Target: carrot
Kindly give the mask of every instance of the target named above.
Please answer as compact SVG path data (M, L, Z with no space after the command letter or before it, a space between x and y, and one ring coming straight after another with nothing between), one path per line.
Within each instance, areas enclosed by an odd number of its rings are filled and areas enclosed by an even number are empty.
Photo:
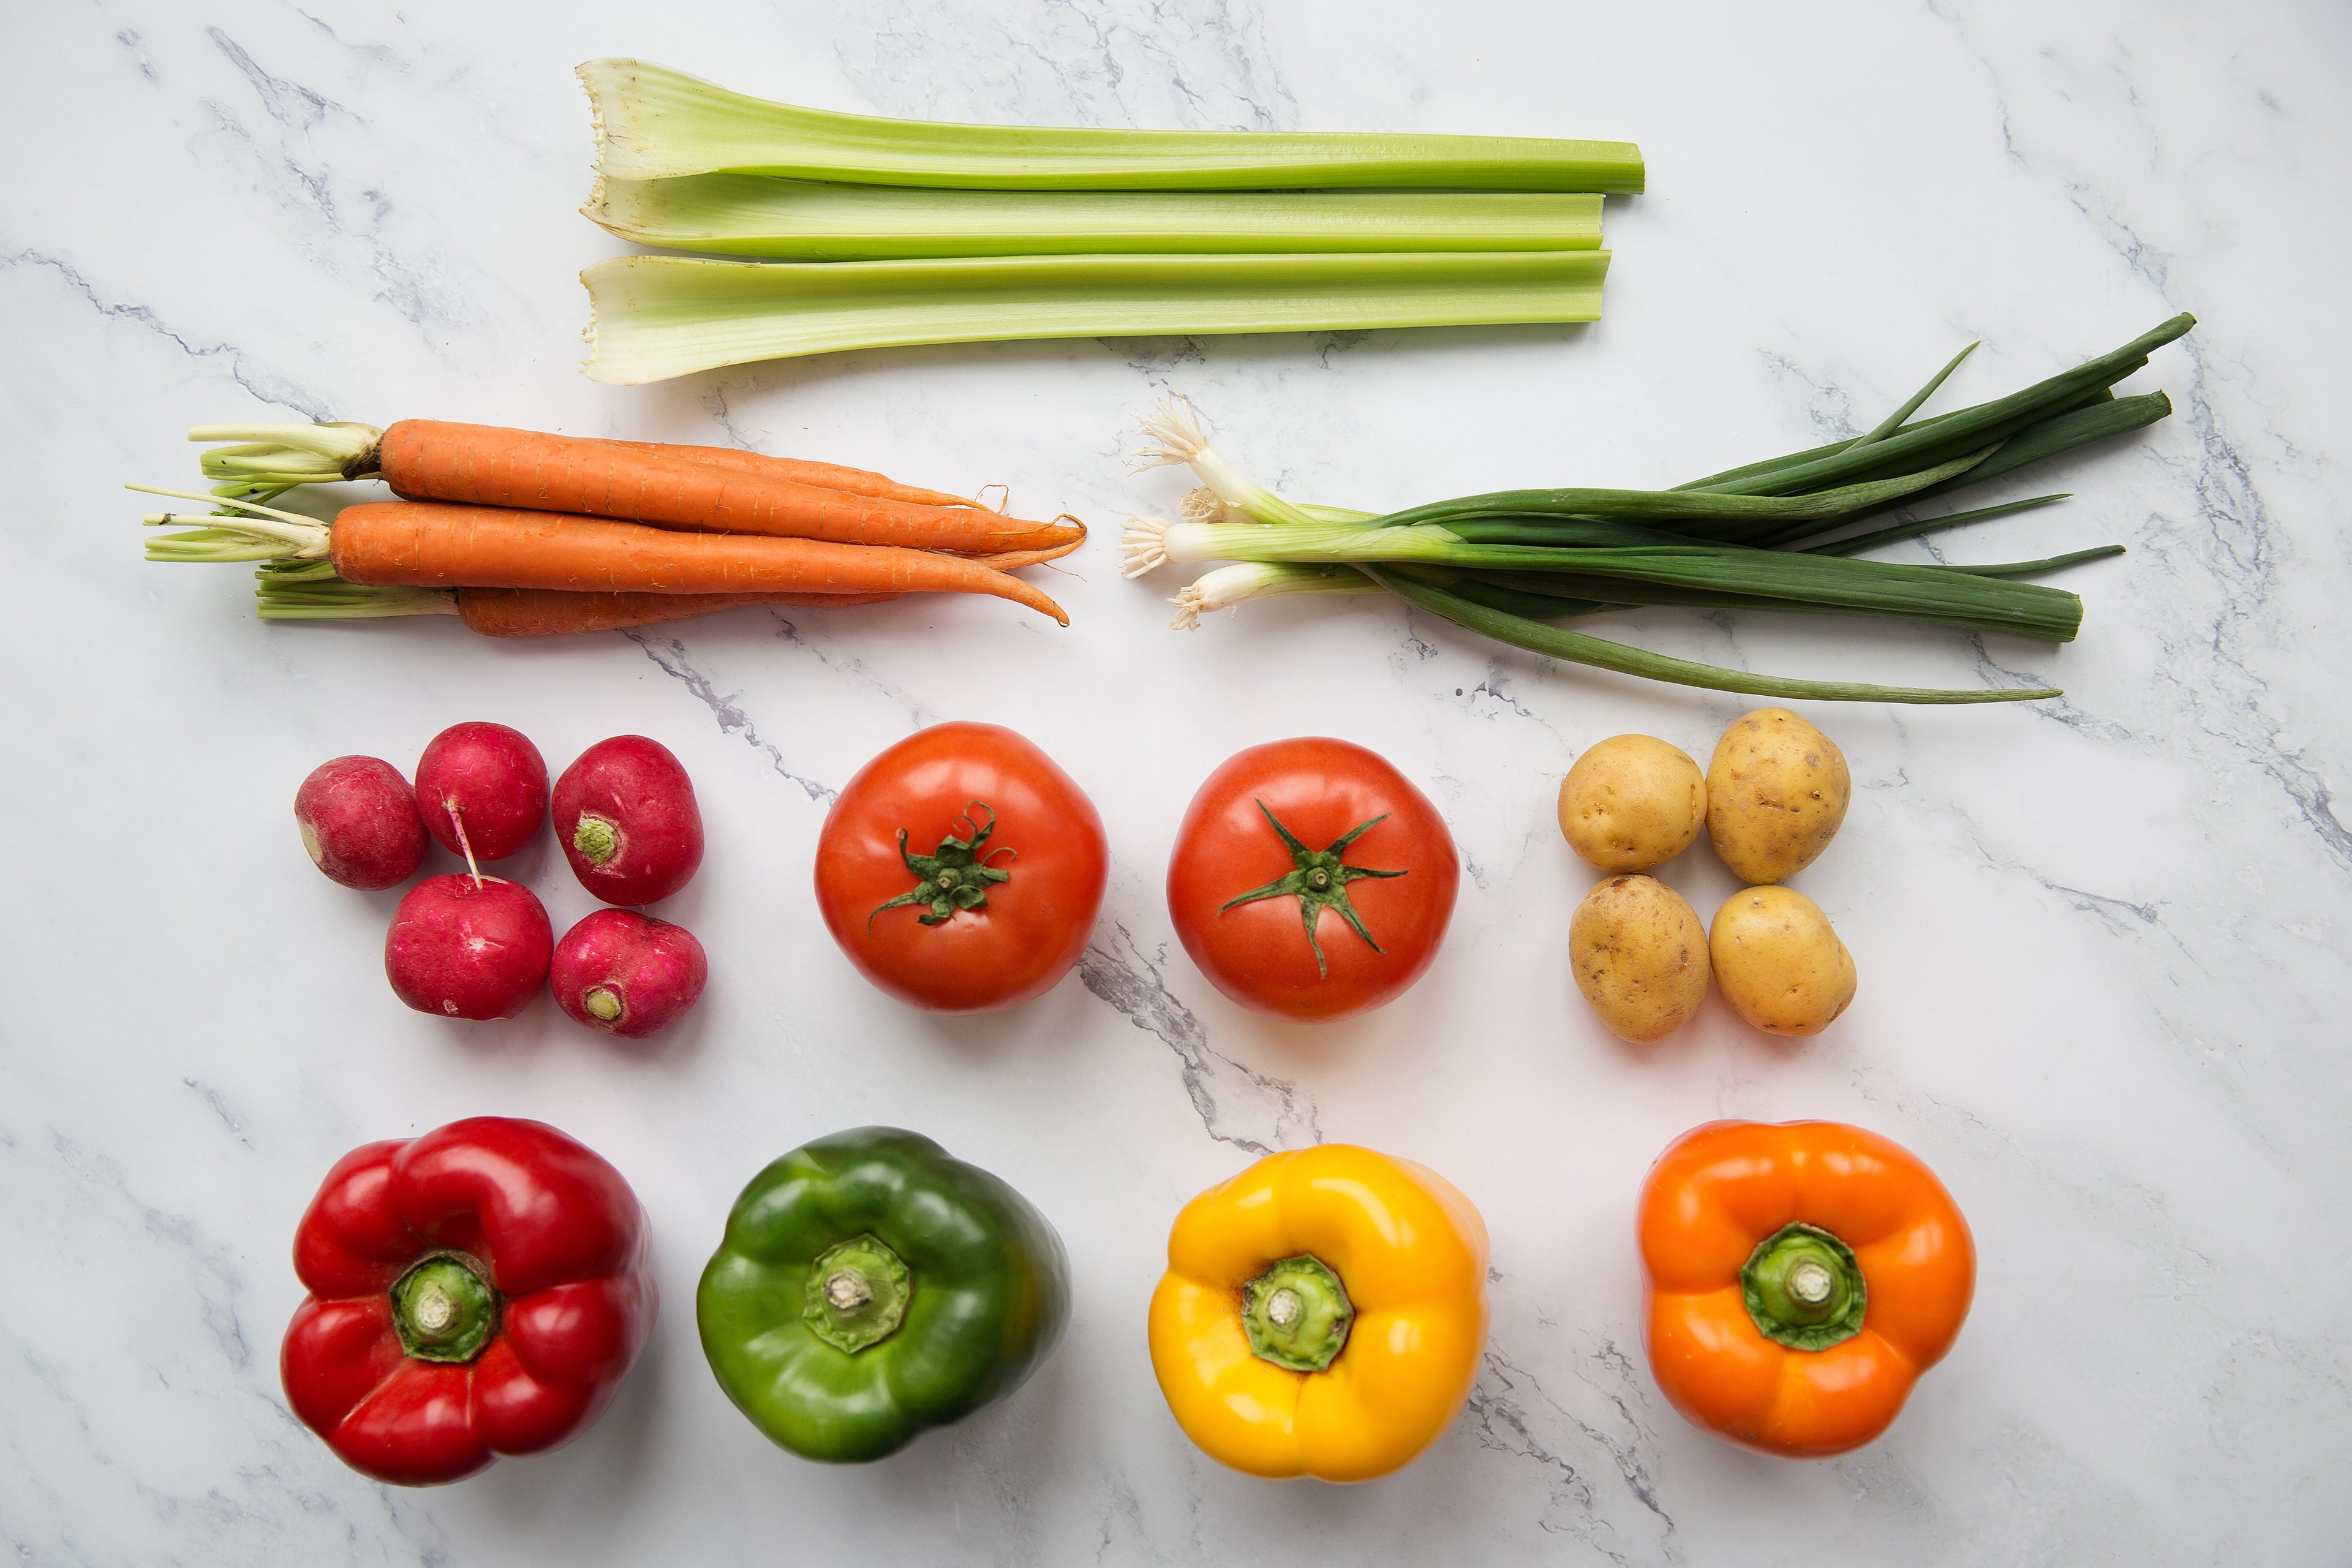
M966 559L890 546L842 544L801 538L676 532L631 523L544 512L427 501L364 502L342 509L326 532L337 574L368 586L497 587L675 594L977 592L1007 598L1068 624L1058 605L1030 584ZM215 529L233 526L215 518L202 520Z
M976 553L1049 548L1085 538L1084 527L1009 518L972 505L939 506L831 489L704 459L681 458L658 446L607 442L491 426L404 419L386 427L375 448L376 468L403 498L609 517L654 526Z
M1082 541L1074 541L1052 548L990 553L967 557L976 563L1001 571L1008 571L1056 560L1075 551Z
M608 630L665 622L750 605L813 607L834 607L885 602L899 596L894 594L738 594L580 593L536 589L464 587L455 590L456 610L465 626L480 635L506 637Z
M984 510L971 498L902 484L872 471L811 460L773 457L740 448L598 438L597 444L656 455L666 455L707 466L847 493L927 505Z
M268 561L256 571L257 616L263 620L344 620L450 614L477 634L497 637L523 637L612 629L670 621L745 605L836 608L887 601L900 596L893 594L785 594L705 595L467 587L435 588L358 585L337 575L330 560Z

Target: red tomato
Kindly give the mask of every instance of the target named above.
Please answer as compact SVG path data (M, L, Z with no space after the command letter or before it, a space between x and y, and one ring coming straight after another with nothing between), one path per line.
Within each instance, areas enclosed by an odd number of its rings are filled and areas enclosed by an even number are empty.
M1167 880L1171 915L1187 952L1222 993L1240 1005L1278 1016L1317 1021L1349 1017L1385 1004L1413 984L1433 961L1450 921L1459 886L1458 853L1433 804L1386 761L1363 747L1331 738L1303 738L1252 747L1229 759L1200 787L1179 830Z
M1003 727L958 721L926 729L877 755L845 787L821 830L814 869L817 900L828 928L859 973L887 994L913 1006L945 1013L988 1012L1030 1000L1051 989L1074 966L1090 935L1107 885L1108 852L1101 818L1076 784L1032 742Z

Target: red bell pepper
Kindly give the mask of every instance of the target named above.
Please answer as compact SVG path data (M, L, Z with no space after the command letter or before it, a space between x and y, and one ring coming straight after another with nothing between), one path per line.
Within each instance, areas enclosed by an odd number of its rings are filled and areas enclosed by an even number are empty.
M303 1217L293 1245L296 1273L310 1292L291 1321L281 1351L281 1376L292 1410L351 1467L378 1480L415 1486L454 1481L487 1468L497 1456L551 1450L583 1431L600 1415L647 1340L658 1303L647 1256L648 1224L635 1194L609 1163L562 1132L537 1121L484 1116L455 1122L414 1140L374 1142L351 1152L331 1169Z

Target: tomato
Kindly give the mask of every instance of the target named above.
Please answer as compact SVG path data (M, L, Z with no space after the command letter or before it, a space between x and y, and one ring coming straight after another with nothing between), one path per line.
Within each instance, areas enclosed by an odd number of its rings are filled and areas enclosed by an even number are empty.
M1171 860L1167 890L1171 917L1187 952L1226 997L1258 1011L1302 1020L1339 1020L1381 1006L1412 985L1433 961L1450 921L1459 885L1459 857L1442 818L1430 800L1385 760L1363 747L1331 738L1302 738L1251 747L1228 760L1205 781L1186 811Z
M902 1003L940 1013L976 1013L1014 1005L1051 990L1076 963L1090 936L1108 883L1108 851L1100 816L1077 784L1038 748L1008 728L959 721L926 729L882 752L849 782L831 809L819 837L814 876L818 904L832 934L864 977Z

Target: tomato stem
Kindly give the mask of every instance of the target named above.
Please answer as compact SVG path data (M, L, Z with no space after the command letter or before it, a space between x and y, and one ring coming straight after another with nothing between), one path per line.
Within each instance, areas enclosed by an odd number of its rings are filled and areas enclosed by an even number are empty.
M1352 906L1347 891L1348 884L1360 879L1397 878L1409 874L1404 870L1379 870L1344 865L1341 859L1349 846L1391 814L1383 813L1356 826L1322 850L1310 850L1290 832L1259 799L1254 802L1293 856L1294 869L1280 879L1235 897L1220 908L1220 914L1244 904L1273 897L1296 896L1301 900L1301 913L1307 939L1316 957L1319 977L1328 977L1328 965L1315 931L1319 915L1324 908L1334 909L1376 953L1382 952Z
M908 870L918 878L918 886L876 908L869 915L869 931L878 914L894 907L928 904L929 911L917 917L924 927L943 924L958 911L986 908L988 887L1008 883L1012 873L986 863L997 852L1017 857L1018 852L1003 847L983 852L982 846L994 830L996 816L986 803L974 800L954 821L965 828L968 837L944 836L932 855L917 855L908 850L909 832L902 827L898 834L898 851ZM981 826L970 812L987 813L988 824Z

